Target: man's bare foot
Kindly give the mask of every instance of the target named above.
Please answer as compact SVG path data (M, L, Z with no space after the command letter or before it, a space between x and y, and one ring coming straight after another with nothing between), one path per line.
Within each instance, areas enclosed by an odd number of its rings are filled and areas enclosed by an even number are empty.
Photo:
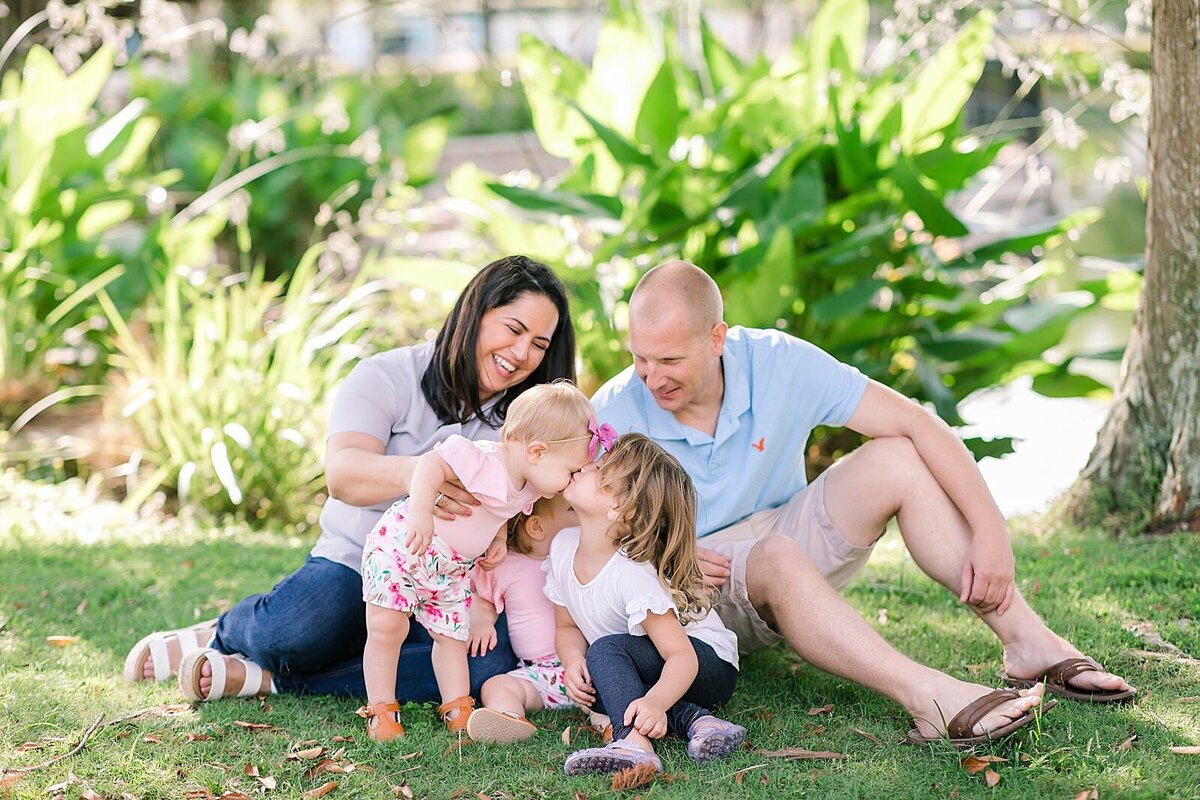
M212 638L216 629L216 619L196 626L175 631L165 631L155 635L161 637L167 653L168 671L165 675L170 676L177 675L182 657L196 647L205 647ZM144 660L139 671L133 674L140 674L141 680L152 681L156 680L154 655L144 639L135 650L144 647ZM186 648L180 643L179 632L185 632L189 637ZM194 643L190 637L194 637Z
M1012 678L1036 680L1045 670L1066 659L1075 658L1087 658L1078 649L1057 635L1052 634L1043 642L1019 642L1006 645L1004 649L1003 664L1006 675ZM1067 685L1073 689L1085 692L1118 692L1130 690L1134 688L1118 675L1102 671L1084 671L1067 679Z
M909 708L917 731L924 737L935 737L945 735L947 726L954 717L971 703L993 691L989 687L960 681L947 677L934 690L936 697L925 697ZM1040 683L1032 688L1020 691L1020 696L1001 704L981 718L972 729L973 735L985 735L990 732L999 730L1025 715L1032 709L1041 704L1044 688Z

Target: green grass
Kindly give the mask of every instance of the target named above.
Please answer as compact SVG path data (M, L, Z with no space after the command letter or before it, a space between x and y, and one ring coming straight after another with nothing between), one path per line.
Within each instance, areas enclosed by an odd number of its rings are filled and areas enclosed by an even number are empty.
M751 747L772 750L793 747L845 753L841 761L785 761L746 750L719 764L697 768L676 740L660 748L674 781L616 794L602 777L563 778L563 728L583 722L575 712L534 715L544 732L523 746L450 748L453 739L435 724L430 706L405 709L409 737L396 747L365 742L352 700L273 695L263 708L256 700L232 700L102 727L80 753L6 786L12 797L47 798L47 788L76 777L61 793L71 800L89 789L104 797L182 797L189 791L260 793L260 783L244 773L248 763L277 782L267 796L293 797L333 779L339 786L328 798L392 797L389 786L406 781L416 797L597 797L618 794L658 797L1069 798L1096 787L1100 797L1200 798L1200 756L1173 755L1168 746L1200 744L1200 703L1180 703L1180 697L1200 695L1200 664L1165 652L1125 628L1142 622L1187 654L1200 656L1200 535L1116 542L1093 534L1046 530L1034 519L1017 527L1020 585L1055 628L1143 689L1135 705L1107 709L1062 702L1034 729L977 752L1010 759L992 766L1002 779L993 790L961 768L960 755L946 748L901 745L909 721L896 704L806 666L780 648L745 660L740 687L725 714L749 727ZM301 562L311 542L276 532L202 526L185 520L128 517L119 507L92 498L78 483L47 487L0 472L0 765L11 770L66 753L102 712L109 721L148 707L182 702L173 684L129 685L119 679L124 654L144 632L211 616L248 593L263 591ZM848 599L890 640L912 656L957 676L991 683L999 667L1000 648L986 629L918 571L890 533L866 572L847 592ZM305 778L314 761L288 760L289 752L314 739L357 770ZM49 635L77 636L77 643L57 649L45 641ZM233 724L237 721L272 724L277 729L253 732ZM809 716L808 709L833 704L829 715ZM24 742L43 743L45 749L19 752ZM852 731L855 727L878 737L879 743ZM354 736L354 742L334 743L334 736ZM1136 734L1131 749L1118 746Z

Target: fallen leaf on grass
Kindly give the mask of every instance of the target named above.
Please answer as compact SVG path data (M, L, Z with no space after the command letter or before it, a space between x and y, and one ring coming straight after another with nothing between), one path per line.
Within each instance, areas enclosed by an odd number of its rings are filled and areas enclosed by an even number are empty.
M332 780L322 785L306 792L301 795L301 800L315 800L327 794L337 788L338 784Z
M768 784L768 778L766 774L760 774L759 783L764 786Z
M401 756L395 757L393 760L401 761L419 757L423 755L423 751L417 751Z
M1131 736L1116 747L1118 752L1126 752L1131 750L1135 741L1139 738L1136 734Z
M206 741L212 739L213 737L207 734L193 733L186 734L185 740L189 743L199 741Z
M588 800L588 796L581 792L577 791L574 796L573 800Z
M787 748L778 750L769 750L757 749L753 753L766 757L781 757L789 760L806 759L843 759L847 757L844 754L826 751L816 751L798 748Z
M262 786L265 791L274 791L277 787L277 782L275 776L266 776L264 777L256 777L256 779Z
M16 771L10 772L0 771L0 789L5 790L20 780L26 775L26 771Z
M75 610L76 614L83 615L87 610L89 605L89 601L87 599L83 599L77 606Z
M207 789L201 789L197 790L190 790L184 793L185 800L214 800L215 797L211 791Z
M16 752L29 752L43 749L47 746L45 743L37 742L26 742L16 748Z
M74 636L58 635L54 635L46 637L46 642L53 647L67 647L73 645L78 642L78 637Z
M104 800L103 797L88 787L80 794L81 800Z
M1001 776L996 772L989 769L984 774L984 778L986 785L990 788L995 787L1001 781Z
M159 737L152 735L143 736L141 741L145 743L157 745L163 743Z
M78 778L73 772L69 772L67 779L59 783L52 785L45 790L46 794L51 794L61 792L73 784L79 782ZM13 773L22 775L25 773Z
M831 713L834 707L834 704L827 704L821 707L809 709L807 713L810 716L822 715Z
M633 767L613 773L611 784L612 790L617 791L631 789L651 784L657 781L672 782L676 776L668 773L657 772L653 764L646 763Z
M222 793L216 800L252 800L249 796L242 792L233 790L230 790Z
M881 745L882 741L875 735L856 727L852 727L851 730L861 736Z
M414 795L406 780L399 785L392 785L391 790L394 798L406 798L410 799L414 797Z
M1098 800L1098 790L1095 788L1081 791L1075 796L1074 800Z
M1200 755L1200 746L1171 746L1170 748L1171 752L1182 755Z
M317 746L288 754L286 760L292 761L297 760L311 760L317 758L326 752L325 747Z
M571 740L571 734L572 728L569 726L565 728L561 735L561 740L565 746L570 746Z
M243 773L249 777L256 777L260 775L259 768L255 765L250 763L244 764Z
M350 743L354 742L354 736L338 736L334 736L332 740L335 743Z
M233 724L248 730L258 731L277 730L276 726L264 723L255 723L239 720L235 720Z
M298 742L294 745L295 748L300 749L308 748L319 744L318 740L306 740Z
M1008 759L994 755L980 756L971 755L962 759L960 763L968 774L974 775L987 769L989 764L994 763L1007 763Z
M1028 753L1021 752L1018 757L1019 761L1023 764L1027 764L1031 762L1032 758Z
M342 767L332 758L324 758L305 772L305 778L310 780L323 773L328 772L338 774L344 774L348 771Z
M823 725L817 725L807 729L806 735L812 735L819 736L825 734L827 731L827 727Z

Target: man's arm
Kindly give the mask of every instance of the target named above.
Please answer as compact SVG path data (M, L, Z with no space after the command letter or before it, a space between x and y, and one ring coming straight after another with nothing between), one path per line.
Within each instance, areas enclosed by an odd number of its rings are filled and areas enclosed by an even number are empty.
M935 479L962 514L972 532L972 542L964 563L960 599L985 611L997 609L1002 615L1014 597L1014 564L1007 525L971 454L956 434L940 417L893 390L873 380L868 383L861 401L845 427L872 438L902 436L909 439Z

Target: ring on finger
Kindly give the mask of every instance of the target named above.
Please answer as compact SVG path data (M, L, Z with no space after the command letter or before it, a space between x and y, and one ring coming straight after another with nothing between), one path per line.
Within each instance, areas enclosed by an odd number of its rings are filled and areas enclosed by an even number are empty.
M445 497L445 493L439 493L436 498L433 505L436 507L440 507L441 500Z

